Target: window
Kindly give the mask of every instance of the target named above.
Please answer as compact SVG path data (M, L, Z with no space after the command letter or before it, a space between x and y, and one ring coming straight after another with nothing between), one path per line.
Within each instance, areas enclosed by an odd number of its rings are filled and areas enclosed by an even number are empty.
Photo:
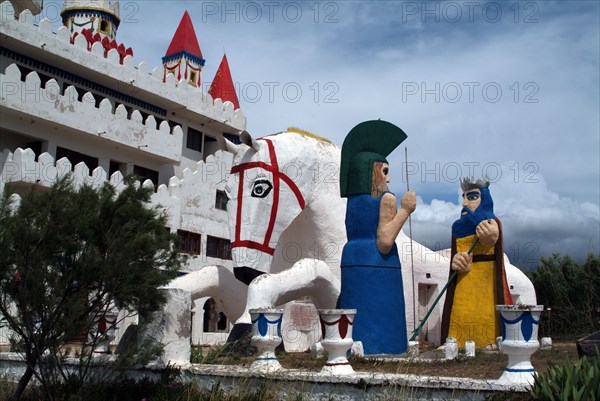
M217 189L216 194L215 207L220 210L224 210L225 211L227 210L227 206L228 198L225 192Z
M197 73L195 71L191 71L190 74L190 76L189 83L193 85L193 86L197 86Z
M207 256L228 260L232 260L231 253L231 248L230 241L226 239L216 237L208 236L207 239L207 247L206 252Z
M201 132L190 127L188 127L186 146L187 148L201 152L202 150L202 136L203 136L202 132Z
M241 144L241 140L239 136L239 135L232 134L228 133L223 133L224 138L235 144Z
M205 135L204 138L204 143L216 142L216 139L212 137Z
M36 141L34 142L30 142L26 144L26 147L30 149L34 152L35 156L35 160L37 163L39 157L42 152L43 141Z
M203 309L204 313L203 320L203 332L207 333L214 332L222 332L227 331L227 318L223 312L219 312L217 308L217 303L211 298L209 298L204 305Z
M142 182L148 179L152 181L155 187L158 185L158 180L159 174L157 171L136 165L134 165L133 171L134 175L136 175L140 178Z
M217 325L217 330L219 331L223 331L227 330L227 318L226 316L223 312L219 312L218 320Z
M124 175L123 172L126 171L126 165L117 161L113 160L110 160L109 167L109 176L108 174L109 180L111 176L115 173L119 171Z
M107 20L103 19L101 21L100 19L99 31L104 33L107 34L109 33L108 28L109 28L109 24Z
M56 157L57 162L60 158L66 157L70 161L73 169L77 164L81 162L85 163L89 170L89 175L91 175L94 169L98 167L98 159L66 148L58 147L57 146Z
M201 234L193 233L188 231L182 230L177 230L177 234L180 238L179 251L182 253L192 254L199 255L201 252Z

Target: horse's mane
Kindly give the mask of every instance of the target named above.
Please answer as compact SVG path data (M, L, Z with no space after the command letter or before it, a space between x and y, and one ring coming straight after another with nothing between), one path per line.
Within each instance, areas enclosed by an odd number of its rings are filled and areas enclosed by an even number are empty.
M296 134L311 138L321 142L332 144L334 143L328 139L325 138L317 135L305 130L295 127L289 127L288 126L287 131L283 131L268 135L265 137L273 136L285 133L287 132Z

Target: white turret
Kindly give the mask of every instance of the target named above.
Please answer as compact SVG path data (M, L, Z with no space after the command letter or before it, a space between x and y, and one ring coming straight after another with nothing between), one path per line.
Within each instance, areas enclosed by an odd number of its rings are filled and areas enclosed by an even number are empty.
M112 40L115 38L120 21L119 14L119 1L112 2L109 0L64 0L63 8L61 15L64 25L70 29L72 35L76 32L80 32L85 29L91 30L92 34L99 33L107 37Z

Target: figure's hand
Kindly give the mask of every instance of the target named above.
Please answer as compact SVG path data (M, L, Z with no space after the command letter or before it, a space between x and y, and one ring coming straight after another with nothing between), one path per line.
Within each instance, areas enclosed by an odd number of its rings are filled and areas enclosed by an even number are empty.
M472 255L466 252L462 252L456 254L452 260L452 264L451 266L452 270L458 271L460 273L467 273L471 271Z
M487 247L491 246L495 244L499 237L499 228L497 222L493 219L486 219L479 223L476 229L476 234L480 242L483 246Z
M403 196L401 200L401 210L402 210L408 214L411 214L416 208L416 193L413 191L407 191Z

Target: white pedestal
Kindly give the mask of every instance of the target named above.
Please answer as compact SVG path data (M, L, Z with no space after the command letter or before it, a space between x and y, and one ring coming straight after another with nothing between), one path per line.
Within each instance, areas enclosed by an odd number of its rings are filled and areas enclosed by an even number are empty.
M275 355L275 348L282 342L281 331L281 325L284 309L264 308L260 309L250 309L251 320L253 325L251 343L257 348L258 352L257 356L250 369L257 372L266 373L281 370L282 368Z
M346 375L355 373L346 356L347 352L353 345L352 332L352 326L357 309L319 309L321 325L323 334L322 346L328 353L328 359L321 371L321 375Z
M531 363L531 355L539 348L538 335L539 319L544 306L540 305L496 305L496 309L500 312L501 316L502 339L502 352L508 355L509 359L507 367L498 382L508 384L512 383L527 384L533 384L535 370Z

